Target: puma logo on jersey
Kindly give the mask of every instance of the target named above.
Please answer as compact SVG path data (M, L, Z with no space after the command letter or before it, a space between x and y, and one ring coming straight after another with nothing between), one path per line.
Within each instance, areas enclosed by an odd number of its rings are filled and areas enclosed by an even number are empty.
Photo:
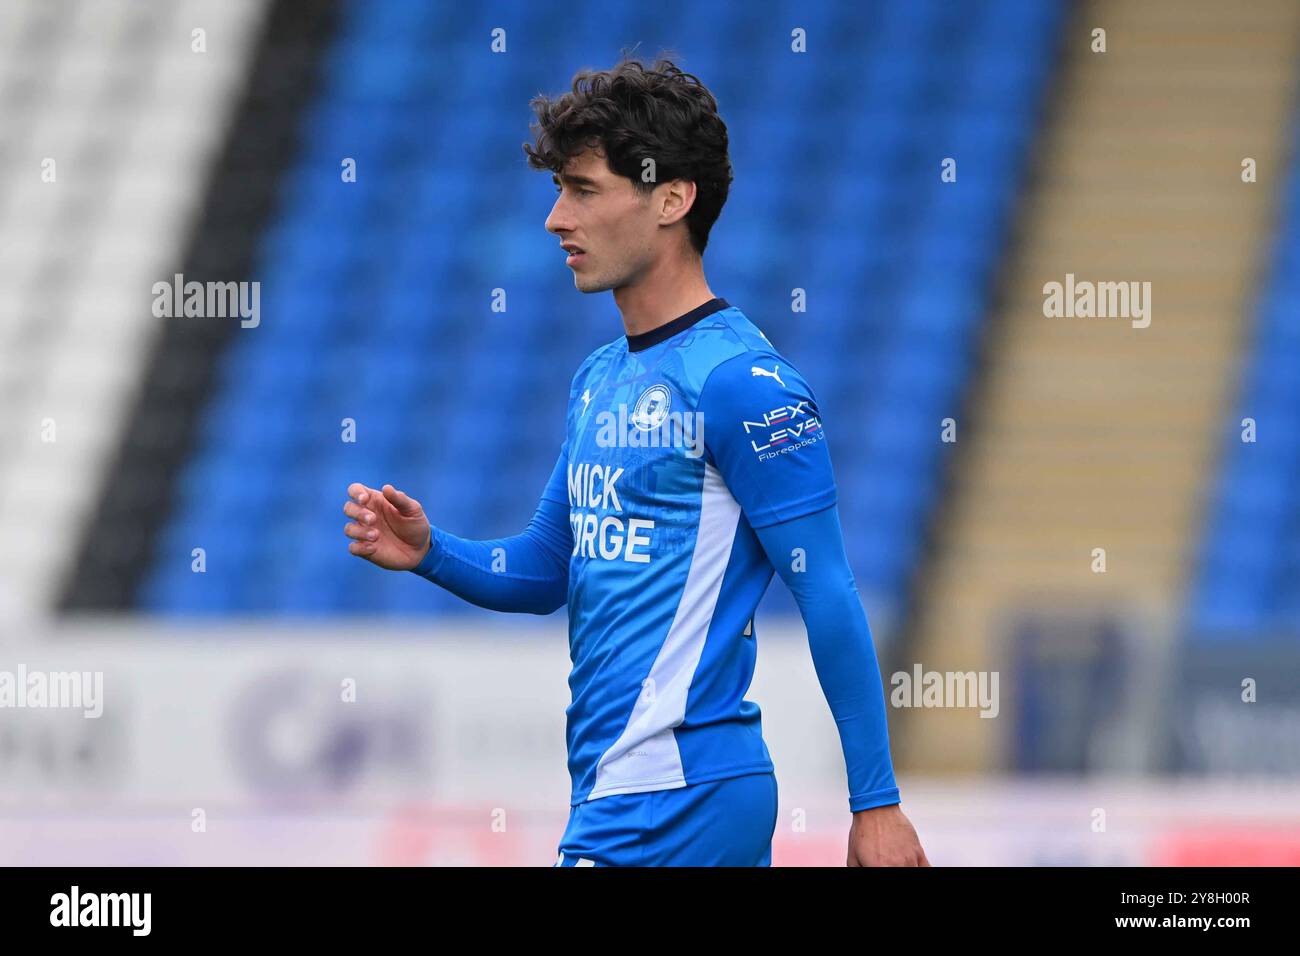
M751 367L751 373L752 377L763 376L771 377L784 387L784 383L779 376L779 365L775 365L771 372L757 366Z

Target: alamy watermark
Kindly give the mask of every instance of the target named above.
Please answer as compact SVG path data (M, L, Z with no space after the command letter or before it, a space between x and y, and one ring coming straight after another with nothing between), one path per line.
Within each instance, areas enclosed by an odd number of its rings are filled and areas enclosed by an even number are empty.
M1087 280L1076 281L1074 273L1067 273L1064 283L1054 281L1044 284L1042 291L1044 296L1043 315L1049 318L1129 318L1133 328L1147 329L1152 319L1151 283L1147 281L1094 282Z
M671 409L671 394L665 385L655 385L645 390L631 409L625 404L619 405L616 411L604 410L595 414L593 419L597 432L595 438L596 444L603 448L626 448L683 447L687 458L698 458L704 456L704 417L702 411L684 412ZM588 390L581 397L583 403L582 414L592 399Z
M136 937L150 935L152 894L148 892L95 893L82 891L78 885L72 885L69 892L61 892L50 896L50 926L64 928L90 927L95 928L110 927L129 928Z
M891 705L900 708L979 708L981 718L995 718L999 712L999 671L925 671L918 662L911 672L899 671L892 674L890 682L893 687L890 696Z
M182 274L176 273L171 283L164 281L155 282L151 289L153 296L152 314L159 318L186 317L213 318L239 318L242 328L256 328L260 323L260 281L201 282L193 280L186 282Z
M103 673L98 671L29 671L25 665L20 665L16 671L0 670L0 708L29 709L82 709L84 718L95 719L103 714Z

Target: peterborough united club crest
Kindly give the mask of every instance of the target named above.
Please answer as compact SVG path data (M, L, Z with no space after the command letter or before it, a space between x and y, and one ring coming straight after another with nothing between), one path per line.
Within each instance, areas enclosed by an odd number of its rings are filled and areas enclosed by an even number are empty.
M638 428L644 431L650 431L659 428L667 417L670 403L670 393L666 386L659 384L651 387L644 392L635 404L631 418L632 423Z

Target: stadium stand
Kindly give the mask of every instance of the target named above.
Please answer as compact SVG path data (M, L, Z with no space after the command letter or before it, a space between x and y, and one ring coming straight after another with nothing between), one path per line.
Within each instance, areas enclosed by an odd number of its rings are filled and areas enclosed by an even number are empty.
M0 156L7 174L0 178L0 424L0 530L13 547L0 551L0 612L22 616L45 612L56 602L61 579L73 572L82 528L95 512L97 492L111 467L115 438L123 428L160 323L150 314L150 286L173 271L175 249L188 232L213 154L223 146L233 96L242 87L248 46L265 6L250 0L214 6L189 0L161 4L84 0L77 2L0 4Z
M1300 473L1300 285L1300 142L1298 138L1291 146L1289 183L1281 203L1281 214L1271 266L1265 273L1243 362L1240 389L1224 429L1221 464L1211 494L1189 610L1188 630L1205 639L1297 634L1300 630Z
M330 49L322 93L304 114L304 150L283 182L282 205L261 246L264 324L236 337L224 354L195 450L178 479L175 513L157 540L138 598L145 608L178 612L416 612L465 608L454 598L397 576L375 575L345 553L339 497L350 480L393 481L424 501L432 521L460 534L486 538L522 528L557 451L568 378L587 352L618 334L617 313L604 297L580 301L541 227L552 185L522 164L530 95L565 83L576 66L611 61L615 52L578 34L549 33L547 43L488 51L486 15L462 12L456 24L435 19L424 2L391 1L353 8ZM931 2L800 9L798 22L837 59L838 69L806 70L797 56L778 74L753 77L725 57L726 37L745 32L750 14L723 2L692 5L697 40L682 63L714 88L729 123L737 182L705 256L712 287L746 310L814 383L828 420L855 573L868 608L887 615L904 601L942 476L941 422L961 401L1054 47L1060 4L1004 0L964 9ZM450 28L469 36L456 58L423 56L429 38ZM806 105L800 130L777 130L768 106L790 101ZM626 7L624 30L655 50L656 27ZM455 127L428 128L421 115L449 115L455 103L460 117ZM207 574L190 573L191 550L206 548ZM342 182L340 163L356 160L357 182ZM806 292L807 312L791 310L795 287ZM1012 40L1029 55L1007 58L999 52ZM494 288L507 295L507 311L492 311ZM956 159L956 182L943 178L944 159ZM348 421L355 422L356 442L342 440ZM771 228L774 215L799 228Z
M1122 617L1125 643L1134 654L1150 654L1173 639L1187 594L1206 488L1214 470L1217 437L1233 411L1231 389L1260 263L1266 258L1289 140L1300 8L1284 0L1270 0L1239 9L1208 0L1154 0L1144 4L1100 3L1079 12L1079 36L1105 23L1108 50L1095 54L1091 40L1068 47L1014 249L989 335L988 358L973 396L961 467L956 469L907 638L908 656L940 671L1016 673L1037 654L1073 654L1072 680ZM1001 727L946 709L899 735L917 766L948 772L1014 765L1014 738ZM1048 315L1046 287L1072 275L1082 282L1134 283L1146 315L1136 315L1137 297L1124 315ZM1042 685L1034 690L1041 701L1076 712L1060 716L1064 728L1089 719L1090 691ZM1092 619L1086 636L1053 650L1048 643L1073 631L1075 614ZM1243 156L1269 173L1244 182ZM1039 637L1016 642L1024 624Z

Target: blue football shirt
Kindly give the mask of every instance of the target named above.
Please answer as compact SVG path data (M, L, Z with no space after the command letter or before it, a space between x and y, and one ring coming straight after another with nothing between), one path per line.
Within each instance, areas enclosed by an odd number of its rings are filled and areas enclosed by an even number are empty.
M774 573L754 530L828 508L836 502L836 488L815 397L802 377L740 310L717 298L646 334L621 337L590 354L571 382L564 447L542 498L568 507L572 538L567 594L572 702L566 714L573 804L605 796L658 790L774 769L761 733L759 707L745 698L757 660L752 616Z

